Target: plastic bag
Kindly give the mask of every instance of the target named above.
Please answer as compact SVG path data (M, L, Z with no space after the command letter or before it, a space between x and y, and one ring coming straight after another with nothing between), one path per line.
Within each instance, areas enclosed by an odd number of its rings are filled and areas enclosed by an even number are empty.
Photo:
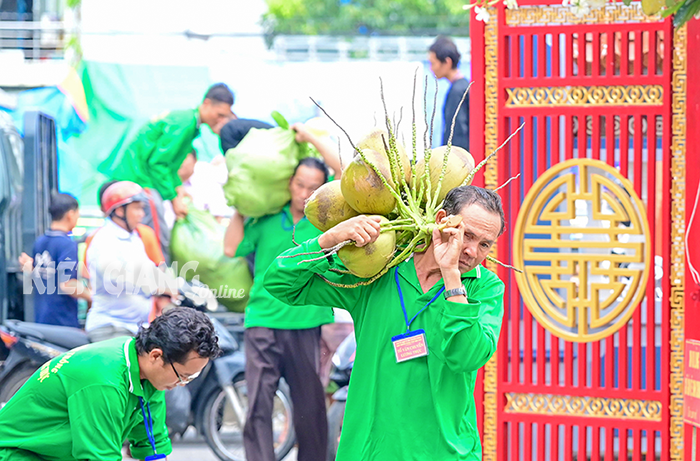
M279 212L291 198L289 191L289 182L299 161L303 158L311 156L321 157L316 149L306 143L299 144L295 140L295 133L281 115L274 112L273 116L280 126L276 128L264 129L252 128L236 147L227 151L225 155L229 174L228 181L223 187L228 205L236 208L243 216L258 217Z
M187 262L198 262L196 269L187 271L186 275L190 279L198 275L200 282L206 284L216 297L218 302L226 307L229 311L238 312L243 312L247 303L253 281L246 259L241 257L233 258L226 257L223 252L223 246L225 230L208 211L198 210L190 206L188 214L185 218L177 220L173 227L171 239L171 254L173 261L178 261L180 271Z

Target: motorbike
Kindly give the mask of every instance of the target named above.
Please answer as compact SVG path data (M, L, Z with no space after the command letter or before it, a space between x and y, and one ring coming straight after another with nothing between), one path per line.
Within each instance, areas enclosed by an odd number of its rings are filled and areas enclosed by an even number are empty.
M332 367L330 376L330 380L336 384L339 388L332 396L333 402L330 406L327 413L328 427L328 442L327 461L335 461L342 428L351 373L355 359L356 345L356 339L353 331L339 346L332 359Z
M194 308L208 314L215 328L223 355L208 363L199 376L185 387L180 387L166 392L166 424L171 436L182 435L191 426L195 427L218 458L223 461L245 461L243 442L243 429L247 412L247 392L244 372L245 366L245 357L239 343L224 325L210 314L218 308L216 300L206 287L179 281L179 296L172 301L174 305ZM67 351L89 343L87 335L82 329L7 320L0 328L0 339L10 351L0 370L0 407L11 398L42 364ZM282 460L296 444L293 426L291 398L287 384L281 380L274 399L273 422L273 432L276 460Z

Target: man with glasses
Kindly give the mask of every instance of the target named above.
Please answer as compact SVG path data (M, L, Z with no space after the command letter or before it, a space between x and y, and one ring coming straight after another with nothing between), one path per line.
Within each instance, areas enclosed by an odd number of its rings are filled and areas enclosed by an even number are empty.
M163 391L184 385L196 378L211 359L216 358L220 352L213 325L206 315L189 308L173 307L151 323L149 327L140 329L135 337L113 339L72 350L48 362L40 368L0 411L0 461L31 460L89 460L122 461L122 441L128 439L131 444L131 453L134 458L149 461L163 459L172 451L165 422L166 411Z

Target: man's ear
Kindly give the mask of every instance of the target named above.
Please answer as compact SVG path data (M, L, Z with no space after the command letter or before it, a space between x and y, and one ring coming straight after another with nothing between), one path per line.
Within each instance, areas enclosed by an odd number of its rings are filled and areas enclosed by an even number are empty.
M157 360L163 357L163 353L162 349L158 348L153 348L149 353L149 358L153 361Z
M447 216L446 212L442 209L441 209L437 212L435 222L438 223L440 223L442 219L446 217Z

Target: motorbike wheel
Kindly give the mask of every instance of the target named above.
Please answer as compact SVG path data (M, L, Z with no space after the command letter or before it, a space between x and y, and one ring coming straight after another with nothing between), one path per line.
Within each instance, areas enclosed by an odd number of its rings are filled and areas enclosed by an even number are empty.
M328 442L327 461L335 461L339 442L341 433L346 404L346 401L334 401L329 408L327 417L328 423L328 435L329 439Z
M38 368L30 363L25 363L13 371L7 378L0 389L0 408L12 397L33 374Z
M217 387L209 394L203 408L202 432L206 442L215 455L223 461L245 461L245 453L243 445L243 429L236 418L231 405L226 405L227 398L223 389ZM273 423L273 436L276 460L281 461L295 445L295 436L293 426L291 399L288 387L285 382L281 382L274 398L272 419ZM243 375L234 378L234 388L240 397L246 411L248 407L246 383Z

